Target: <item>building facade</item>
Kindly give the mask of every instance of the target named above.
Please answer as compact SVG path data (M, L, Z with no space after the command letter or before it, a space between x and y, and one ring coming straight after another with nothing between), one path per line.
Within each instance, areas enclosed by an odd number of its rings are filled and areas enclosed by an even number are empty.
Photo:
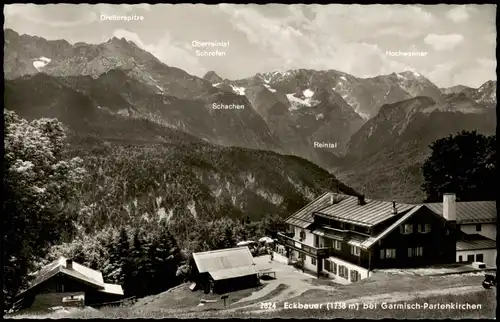
M197 285L198 288L204 289L206 293L224 293L257 286L259 282L258 272L254 267L253 257L248 247L245 246L233 248L216 250L204 252L194 253L191 264L192 270L193 280Z
M455 222L457 227L462 231L462 235L456 246L456 262L463 263L480 262L484 263L489 267L496 267L497 251L496 237L497 233L497 220L496 201L490 201L462 202L458 201L452 212L447 212L453 217L448 217L447 220ZM426 205L431 209L440 215L444 216L442 203L432 203Z
M72 306L77 301L86 306L90 306L102 303L117 301L123 299L124 293L121 285L105 283L101 272L91 269L72 260L61 256L60 258L45 266L38 272L28 288L17 295L17 301L14 307L18 309L30 308L45 309L54 306Z
M372 269L421 267L439 264L450 264L457 261L457 247L463 247L463 243L468 241L467 234L461 231L456 222L456 202L453 195L444 195L440 213L426 204L397 204L393 202L370 200L364 198L333 193L326 193L321 196L288 218L286 222L289 226L289 230L278 234L275 250L275 259L289 264L298 263L306 270L318 275L323 274L347 282L354 282L369 277Z

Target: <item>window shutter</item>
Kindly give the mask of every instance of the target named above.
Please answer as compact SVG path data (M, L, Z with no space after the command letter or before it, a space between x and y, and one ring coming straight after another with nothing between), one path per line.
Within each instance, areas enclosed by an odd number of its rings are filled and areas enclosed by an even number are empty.
M412 248L408 248L408 257L412 257Z
M385 257L385 255L384 257L385 253L384 249L381 249L380 252L380 259L384 259Z

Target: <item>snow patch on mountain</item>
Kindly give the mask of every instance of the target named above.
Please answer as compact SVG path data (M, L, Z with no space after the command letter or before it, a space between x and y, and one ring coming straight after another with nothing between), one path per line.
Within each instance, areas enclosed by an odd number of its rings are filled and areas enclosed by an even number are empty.
M316 115L316 120L319 120L324 118L324 115L321 113Z
M247 89L243 87L239 87L231 84L231 87L232 89L236 94L244 96L245 95L245 91Z
M162 94L164 93L164 89L157 84L157 81L150 76L148 74L148 77L153 83L156 87L161 93Z
M314 94L314 92L309 89L307 89L303 91L304 96L307 98L309 98L313 96Z
M276 92L277 91L267 84L264 84L264 85L268 90L272 92Z
M290 106L289 110L296 110L303 106L311 107L316 105L320 102L315 100L314 100L310 97L306 97L306 95L304 95L304 99L297 97L293 93L291 94L286 94L286 96L290 104ZM308 91L308 95L310 94Z
M222 83L215 83L217 84L212 84L213 87L216 87L220 85Z
M38 58L34 61L33 62L33 66L39 71L49 63L51 62L51 59L43 56Z

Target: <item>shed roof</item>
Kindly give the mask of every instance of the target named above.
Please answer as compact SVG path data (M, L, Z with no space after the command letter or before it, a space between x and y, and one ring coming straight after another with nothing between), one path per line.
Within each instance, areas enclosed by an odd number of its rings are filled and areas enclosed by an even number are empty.
M466 240L461 240L457 241L456 246L457 251L477 250L484 249L496 249L497 247L496 241L488 238L479 234L471 234L466 236L469 238Z
M113 294L120 295L124 295L124 293L121 285L115 284L104 283L104 289L100 290L99 291L103 293Z
M218 270L209 272L209 273L215 281L245 276L251 275L258 274L258 271L252 266L240 266L242 267L237 267Z
M471 223L469 224L482 223L496 223L497 219L496 201L475 201L473 202L456 202L456 210L457 224L464 224ZM426 203L425 205L438 214L443 215L443 203Z
M245 247L240 247L210 251L197 253L193 253L193 258L196 264L199 273L209 272L211 274L217 271L253 265L253 257L248 247L244 246Z

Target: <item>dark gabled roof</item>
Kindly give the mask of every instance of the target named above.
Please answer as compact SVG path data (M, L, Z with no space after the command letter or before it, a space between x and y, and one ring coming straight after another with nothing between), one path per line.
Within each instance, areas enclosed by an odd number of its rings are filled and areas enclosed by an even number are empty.
M393 203L388 201L379 201L377 200L365 199L365 204L361 205L358 204L358 197L342 195L345 197L338 202L323 208L317 212L327 217L330 216L334 219L363 226L370 227L378 224L395 216L392 212ZM396 208L399 214L403 213L415 207L417 205L396 203Z
M111 289L110 293L123 295L123 291L120 285L110 284L104 283L102 273L98 271L89 268L76 262L72 261L72 269L67 269L67 258L61 256L60 258L43 267L36 275L35 279L31 282L28 288L20 293L18 296L53 277L54 276L60 273L67 275L97 289L102 292L108 293Z
M456 210L457 224L463 224L496 223L497 219L496 201L478 201L474 202L456 202ZM436 213L442 215L443 213L443 203L428 203L425 205Z
M199 273L203 273L208 272L214 280L218 280L250 275L256 274L258 273L254 266L253 257L248 247L241 247L203 252L197 253L193 253L193 258Z
M496 241L488 238L479 234L468 234L466 240L461 240L457 241L456 246L457 251L477 250L484 249L496 249L497 245Z
M420 209L422 208L422 205L420 205L415 207L410 211L404 215L394 223L378 235L367 239L361 243L361 247L365 249L367 249L371 247L377 242L385 237L391 232L408 219Z
M367 249L373 246L377 242L382 239L399 226L420 210L420 209L425 208L429 209L425 204L423 205L418 205L404 215L390 226L378 235L367 239L361 244L361 248ZM441 216L430 209L430 214L431 213L435 216L443 221L447 225L452 229L456 229L447 221Z
M330 204L330 200L332 193L328 192L323 194L319 197L305 206L295 213L286 219L286 223L292 225L302 228L306 228L313 223L313 214L314 212L322 209Z

